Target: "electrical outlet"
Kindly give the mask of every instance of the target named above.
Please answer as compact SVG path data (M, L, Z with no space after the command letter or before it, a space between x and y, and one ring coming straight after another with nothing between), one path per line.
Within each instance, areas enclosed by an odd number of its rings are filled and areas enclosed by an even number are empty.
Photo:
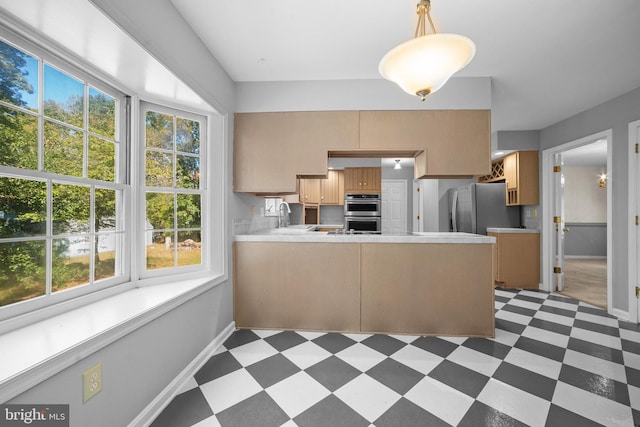
M100 362L93 367L87 370L83 374L83 402L86 402L102 390L102 367Z
M537 210L535 207L532 211L532 217L535 217L533 218L537 217Z

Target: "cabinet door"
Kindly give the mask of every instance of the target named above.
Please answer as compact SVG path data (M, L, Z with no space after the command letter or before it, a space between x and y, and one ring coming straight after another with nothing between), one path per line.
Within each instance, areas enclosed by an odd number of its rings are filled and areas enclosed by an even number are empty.
M426 152L424 173L425 177L454 176L480 176L489 174L491 169L491 122L489 110L419 110L415 111L360 111L360 149L377 150L417 150Z
M339 204L340 199L339 190L339 171L328 171L327 179L320 179L320 203L323 204L335 205Z
M300 201L303 203L320 204L320 179L301 179L300 182L301 193L300 194Z
M234 173L233 190L237 192L274 194L281 193L295 193L296 175L325 175L327 171L327 152L331 150L346 150L357 149L359 145L359 111L316 111L314 112L281 112L237 113L234 120Z
M362 184L360 168L344 168L344 189L345 193L356 193L362 191Z
M381 168L377 167L373 167L367 168L366 173L367 177L366 181L369 191L374 192L381 192L382 187L381 186Z
M507 189L516 189L518 186L518 153L513 153L504 158L504 173L506 184Z

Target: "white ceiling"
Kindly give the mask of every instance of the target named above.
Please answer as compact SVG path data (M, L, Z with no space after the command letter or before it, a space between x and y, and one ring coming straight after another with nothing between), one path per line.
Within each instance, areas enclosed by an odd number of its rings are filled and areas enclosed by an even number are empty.
M432 0L432 15L438 31L463 34L473 39L477 47L476 57L457 77L492 77L492 119L494 130L539 130L640 86L640 0L598 0ZM378 61L389 49L413 36L416 22L415 0L325 0L321 2L293 0L262 1L256 0L171 0L235 82L355 79L378 79Z
M590 144L582 146L563 152L562 155L563 164L567 166L582 167L586 167L597 166L606 168L607 164L607 140L599 140Z

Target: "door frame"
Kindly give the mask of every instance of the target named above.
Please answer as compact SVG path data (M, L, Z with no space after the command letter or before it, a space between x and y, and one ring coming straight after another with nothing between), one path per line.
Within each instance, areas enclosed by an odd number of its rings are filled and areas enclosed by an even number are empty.
M607 263L607 312L612 313L612 261L613 257L612 248L612 185L615 173L612 166L612 129L603 131L544 150L542 154L542 189L543 199L541 224L542 232L541 258L542 262L542 289L549 292L553 292L554 277L553 268L553 240L555 235L553 217L554 198L556 191L553 181L553 169L554 155L575 148L603 139L607 140Z
M418 179L414 179L412 183L413 195L412 193L413 199L412 226L412 232L423 232L425 220L424 215L424 188L423 184L424 180Z
M628 280L629 284L628 301L628 320L636 323L640 323L640 302L635 295L635 287L640 286L639 256L640 232L639 228L636 224L636 217L639 213L640 193L640 165L639 156L635 149L636 144L640 144L640 120L629 123L628 169L629 173L628 191L629 197L628 214L629 226L633 231L629 233L628 246Z

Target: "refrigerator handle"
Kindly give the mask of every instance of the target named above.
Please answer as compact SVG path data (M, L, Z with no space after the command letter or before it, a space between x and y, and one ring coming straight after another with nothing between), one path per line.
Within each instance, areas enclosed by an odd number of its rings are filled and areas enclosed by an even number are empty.
M453 192L452 209L452 226L453 232L457 232L457 220L456 216L458 197L458 192L457 190Z

